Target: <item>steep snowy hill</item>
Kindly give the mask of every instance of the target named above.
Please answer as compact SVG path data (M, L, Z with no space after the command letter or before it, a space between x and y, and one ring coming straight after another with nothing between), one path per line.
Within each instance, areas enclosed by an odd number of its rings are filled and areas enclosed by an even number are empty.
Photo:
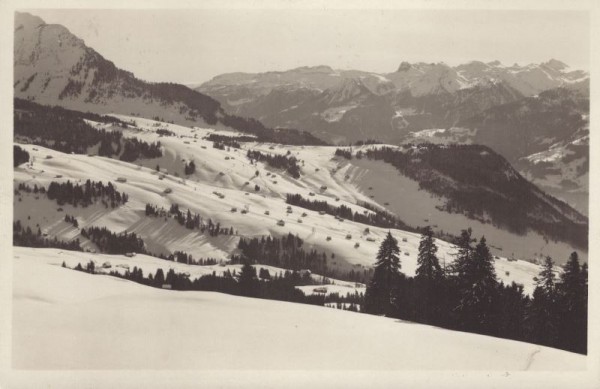
M39 252L31 249L19 249L14 260L13 367L20 369L246 369L349 369L372 370L423 369L528 370L585 370L585 356L525 343L445 330L386 318L305 305L246 298L206 292L182 292L161 290L106 276L85 274L40 261ZM423 347L423 339L428 340L428 347ZM95 350L85 354L80 350Z

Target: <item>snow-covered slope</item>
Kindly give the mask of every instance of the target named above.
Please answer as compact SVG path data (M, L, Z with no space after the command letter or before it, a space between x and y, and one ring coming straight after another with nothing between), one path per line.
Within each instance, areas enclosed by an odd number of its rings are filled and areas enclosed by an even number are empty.
M326 201L333 205L345 205L359 212L372 212L355 204L365 202L388 209L412 225L437 224L439 229L458 234L461 228L472 227L476 237L485 234L497 257L495 262L499 278L508 283L515 281L524 285L526 293L531 293L534 286L533 278L539 271L538 265L523 261L507 261L507 257L534 259L549 253L559 262L569 254L570 246L547 242L535 234L520 237L468 219L464 216L446 214L434 208L440 201L419 190L418 185L382 163L334 158L334 147L285 147L270 144L244 143L242 149L218 150L204 137L216 130L184 127L145 119L120 116L124 120L134 120L137 126L124 130L125 136L135 136L147 141L161 141L164 149L163 158L138 161L138 165L98 156L66 154L32 145L22 145L32 156L32 164L15 168L15 185L21 182L46 186L53 181L83 182L90 178L96 181L111 182L121 191L129 195L129 203L114 209L98 205L75 209L69 205L60 206L42 197L23 193L15 199L15 219L36 231L38 223L43 233L63 239L80 238L87 249L95 249L94 244L80 236L79 229L64 221L65 214L77 216L80 229L89 226L106 227L115 232L134 232L143 238L150 252L168 254L178 250L200 257L226 260L236 248L239 237L278 236L289 233L295 234L304 240L306 247L336 255L327 265L332 268L358 271L373 265L381 240L388 230L346 220L341 222L332 216L292 206L292 214L286 213L285 194L298 193L306 198ZM213 237L181 227L175 220L146 217L144 210L147 203L167 208L176 202L184 212L188 209L236 231L238 235ZM260 162L252 164L245 155L248 148L284 155L288 151L301 161L303 174L297 180ZM403 272L410 276L414 275L420 235L400 230L392 230L392 234L399 240ZM455 249L448 242L438 240L440 260L447 265L453 261ZM197 172L184 178L183 165L193 158ZM174 132L174 136L158 136L156 128L164 128ZM284 220L285 226L277 225L278 220ZM254 189L256 184L261 188L257 193ZM155 171L158 164L162 172Z
M341 369L381 370L426 369L443 370L460 369L489 370L585 370L586 357L579 355L525 343L451 331L397 320L313 306L239 297L207 292L179 292L155 289L112 277L82 273L49 264L39 258L35 249L20 249L14 261L13 326L13 367L19 369L262 369ZM424 347L423 339L427 339L428 347Z
M171 268L178 274L184 274L192 280L207 275L215 274L219 276L224 276L226 272L234 276L239 275L242 268L242 264L231 264L224 261L214 265L191 265L174 261L160 259L156 257L140 254L130 257L122 255L114 255L86 252L82 252L48 248L31 248L18 246L13 249L15 258L35 258L37 262L60 266L64 263L67 268L74 269L79 263L83 268L91 261L95 266L95 273L108 275L112 272L116 272L122 275L136 267L142 271L144 276L155 275L158 269L162 269L165 275ZM313 285L305 285L297 287L307 294L316 294L315 288L326 288L328 293L339 293L342 297L356 292L364 293L367 286L363 284L334 279L316 274L310 274ZM256 264L252 265L256 270L258 276L260 268L268 271L271 277L282 276L288 269L265 265Z

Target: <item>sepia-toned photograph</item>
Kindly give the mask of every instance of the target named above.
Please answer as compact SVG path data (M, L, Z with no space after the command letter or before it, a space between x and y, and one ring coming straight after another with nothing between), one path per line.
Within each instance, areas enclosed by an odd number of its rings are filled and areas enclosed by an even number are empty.
M370 387L599 387L597 338L589 297L597 288L587 281L598 236L590 232L595 210L590 135L592 99L594 2L555 2L553 7L530 1L530 7L502 8L501 2L465 2L453 9L440 2L264 2L136 2L129 8L109 2L5 3L1 8L8 35L2 38L3 89L2 249L2 370L0 386L5 387Z

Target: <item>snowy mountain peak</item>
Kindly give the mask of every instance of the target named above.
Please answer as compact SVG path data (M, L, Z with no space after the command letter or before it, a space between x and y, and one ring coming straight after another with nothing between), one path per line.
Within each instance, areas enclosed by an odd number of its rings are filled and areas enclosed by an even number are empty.
M397 72L401 72L409 70L412 66L411 64L405 61L403 61L400 65L397 71Z
M370 93L369 89L365 86L361 80L353 78L344 78L339 85L334 87L329 90L328 99L329 104L336 103L340 103L346 101L364 94L368 94Z
M15 12L15 31L25 28L29 29L30 28L35 28L45 24L45 22L39 17L26 12Z
M558 60L554 59L550 59L550 60L546 62L541 64L542 65L558 71L562 71L567 70L569 66L562 62Z
M294 71L302 73L334 73L334 71L330 66L324 65L319 65L315 66L307 66L299 67L295 69L294 69L290 71Z
M55 72L63 73L69 71L86 53L87 49L83 41L72 34L65 27L55 24L45 24L41 18L27 13L16 13L15 22L15 76L19 76L17 72L24 69L18 66L31 66L35 68L30 70L38 71L49 67Z

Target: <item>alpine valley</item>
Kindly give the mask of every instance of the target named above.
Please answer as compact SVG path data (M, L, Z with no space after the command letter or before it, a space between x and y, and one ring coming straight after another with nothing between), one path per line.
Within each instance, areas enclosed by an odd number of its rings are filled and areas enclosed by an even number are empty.
M401 63L395 72L380 74L354 70L335 70L327 66L305 67L287 71L256 74L236 73L220 75L195 88L219 101L227 111L257 119L270 126L305 129L324 140L337 144L347 144L370 139L395 144L429 142L434 143L475 143L489 146L502 155L531 181L569 203L582 213L587 213L588 195L589 133L589 76L585 71L573 70L560 61L551 60L545 63L522 66L501 64L497 61L486 63L475 61L453 67L442 63Z
M442 63L401 63L396 71L384 74L317 66L280 72L223 74L198 86L145 82L102 56L62 25L48 24L30 13L16 13L14 44L14 183L13 366L24 369L467 369L529 370L585 369L586 338L569 338L564 334L581 324L581 310L572 315L555 312L556 326L549 329L540 313L545 279L555 280L557 297L567 299L567 281L575 263L587 289L588 250L589 76L556 60L524 66L477 62L451 67ZM490 279L466 285L461 275L465 252L489 264ZM386 257L398 265L397 285L382 304L377 280ZM436 289L428 287L422 277L426 247L435 255ZM480 309L480 301L493 301L495 308L468 311L469 301ZM470 299L465 290L476 292L492 287L495 292ZM424 300L436 309L423 310Z

